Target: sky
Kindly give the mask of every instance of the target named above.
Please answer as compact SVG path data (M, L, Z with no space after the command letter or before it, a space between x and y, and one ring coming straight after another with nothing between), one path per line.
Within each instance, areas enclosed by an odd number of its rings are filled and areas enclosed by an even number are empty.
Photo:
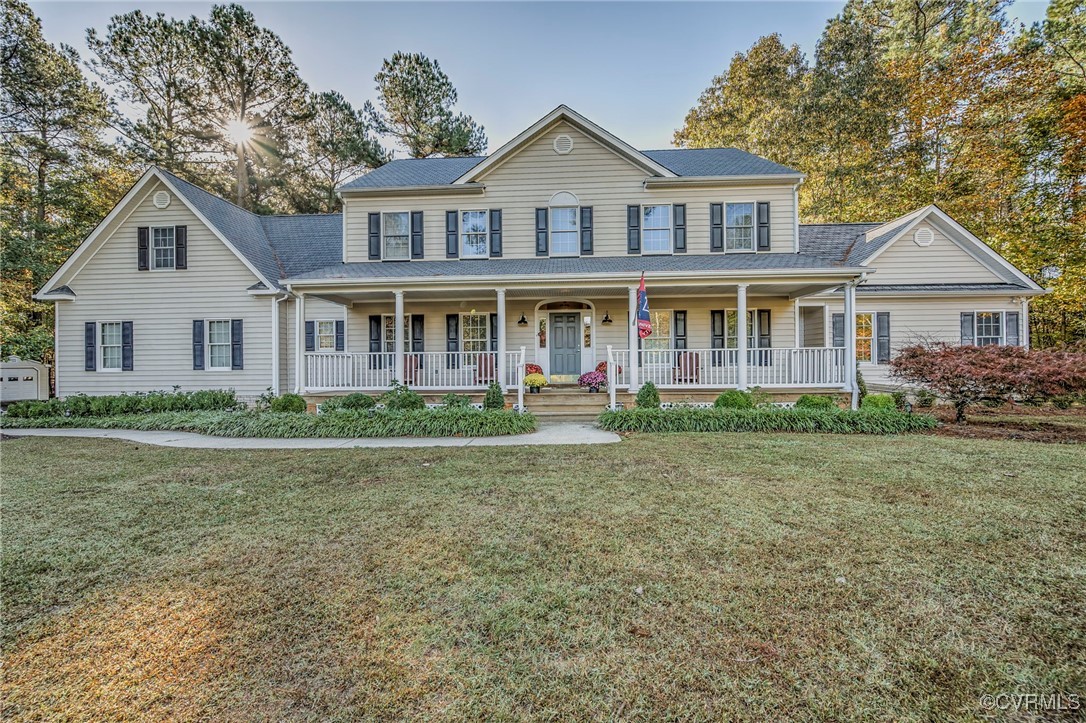
M396 51L419 52L439 61L459 93L458 108L485 126L491 152L560 104L568 105L637 148L646 150L671 147L673 134L713 77L725 71L732 56L749 48L760 36L777 31L787 44L797 43L810 60L826 21L841 11L844 2L421 2L244 2L260 24L276 32L291 48L300 73L314 91L338 90L356 107L376 98L373 78L384 60ZM111 16L137 9L181 17L207 15L212 3L145 2L31 2L49 42L71 44L86 59L85 31L91 26L103 31ZM1018 0L1007 12L1009 19L1029 24L1043 19L1047 2Z

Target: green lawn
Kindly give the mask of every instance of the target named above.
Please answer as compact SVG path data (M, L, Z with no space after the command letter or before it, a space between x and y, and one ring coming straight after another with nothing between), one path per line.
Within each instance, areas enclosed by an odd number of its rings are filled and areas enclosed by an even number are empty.
M690 436L645 435L601 447L226 452L167 449L102 440L25 439L2 442L4 719L216 719L220 720L491 719L943 720L979 718L985 693L1086 693L1086 451L1082 446L944 438L737 434Z

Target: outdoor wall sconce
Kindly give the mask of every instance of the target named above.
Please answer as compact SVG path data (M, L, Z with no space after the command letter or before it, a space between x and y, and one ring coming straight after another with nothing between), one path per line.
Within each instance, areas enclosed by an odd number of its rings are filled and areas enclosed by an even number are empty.
M608 325L612 323L612 319L610 318L609 313L605 310L605 315L602 320L601 323L605 325Z
M517 323L518 326L527 326L528 322L524 314L522 313Z

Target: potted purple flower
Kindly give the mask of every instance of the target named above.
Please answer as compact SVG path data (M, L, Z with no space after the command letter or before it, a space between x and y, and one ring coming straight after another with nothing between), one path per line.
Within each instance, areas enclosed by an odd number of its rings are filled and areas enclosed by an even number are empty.
M591 371L581 375L578 380L579 387L587 387L591 393L599 392L601 386L606 385L607 379L604 373L597 371Z

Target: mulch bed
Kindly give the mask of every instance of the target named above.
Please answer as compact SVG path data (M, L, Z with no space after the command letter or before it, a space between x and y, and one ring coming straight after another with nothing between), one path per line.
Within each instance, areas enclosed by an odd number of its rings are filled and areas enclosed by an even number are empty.
M1075 444L1086 443L1086 408L1079 407L1063 410L1047 407L1034 407L1014 405L1005 405L997 408L976 406L967 409L967 420L965 424L956 424L952 407L941 405L931 411L942 423L932 434L946 437L980 439L1019 440L1047 443L1060 443Z

